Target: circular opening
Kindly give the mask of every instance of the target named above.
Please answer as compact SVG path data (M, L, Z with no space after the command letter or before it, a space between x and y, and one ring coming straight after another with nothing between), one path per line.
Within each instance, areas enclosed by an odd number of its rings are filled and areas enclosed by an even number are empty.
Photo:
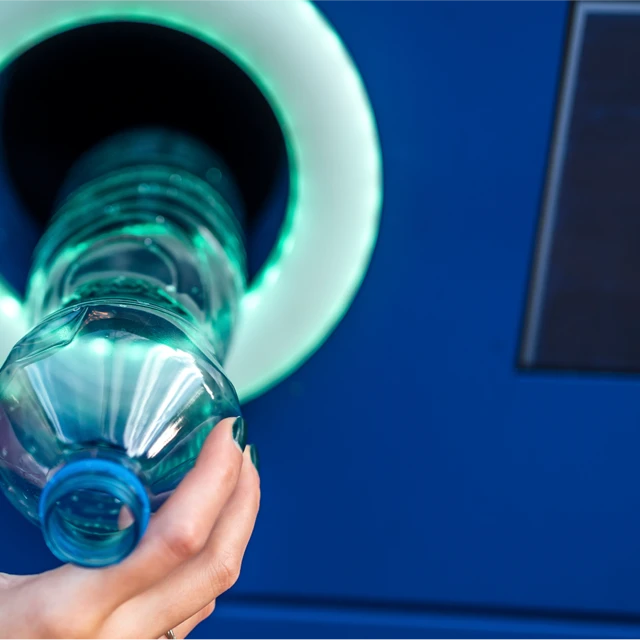
M40 500L40 519L46 542L53 553L63 561L85 566L97 567L117 563L127 556L135 547L143 534L149 519L149 502L141 484L134 474L115 462L99 460L84 460L70 463L57 472L45 487Z
M204 2L124 3L111 0L103 3L43 3L35 13L19 2L5 16L5 38L0 49L0 63L7 64L53 33L106 21L146 22L185 32L223 52L247 73L268 99L286 136L288 175L291 181L285 218L275 243L259 238L272 249L243 299L241 319L226 368L244 402L261 394L291 373L319 348L347 310L366 272L378 232L382 199L382 158L375 119L362 78L335 30L310 0L291 3L208 3ZM27 254L32 241L24 229L32 228L14 206L12 193L7 189L9 215L19 219L11 233L13 247L19 245L22 256ZM3 274L11 272L17 287L23 262L14 268L15 257L0 251ZM255 233L248 234L250 263Z
M0 135L8 176L25 208L43 228L50 217L57 194L69 170L78 157L104 139L119 132L142 127L166 128L184 132L202 141L222 158L233 174L246 206L250 276L258 271L276 241L285 213L288 193L285 138L272 108L254 82L241 68L221 52L198 38L167 27L138 22L116 21L81 26L50 37L19 55L3 72L0 84L2 119Z

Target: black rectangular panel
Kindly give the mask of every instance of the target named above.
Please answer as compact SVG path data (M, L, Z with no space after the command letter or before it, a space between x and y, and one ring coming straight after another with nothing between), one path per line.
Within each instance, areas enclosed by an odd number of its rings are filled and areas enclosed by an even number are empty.
M521 360L523 367L613 371L640 371L640 3L580 3L575 6L538 239Z

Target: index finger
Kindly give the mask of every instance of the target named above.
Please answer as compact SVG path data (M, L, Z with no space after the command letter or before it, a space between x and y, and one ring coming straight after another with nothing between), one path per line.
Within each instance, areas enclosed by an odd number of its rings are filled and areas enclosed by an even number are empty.
M220 422L207 438L195 466L183 479L173 494L152 519L145 535L136 550L121 563L100 571L101 589L113 609L146 590L165 577L184 561L197 554L203 548L220 513L233 492L238 481L243 460L242 449L246 440L244 421L240 418L229 418Z

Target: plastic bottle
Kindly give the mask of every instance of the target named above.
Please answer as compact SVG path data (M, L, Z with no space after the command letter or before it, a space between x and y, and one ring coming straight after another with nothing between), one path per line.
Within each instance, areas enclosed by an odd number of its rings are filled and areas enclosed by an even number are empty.
M115 136L83 156L71 172L56 212L37 249L27 294L27 306L34 328L14 348L0 372L0 477L6 497L28 518L41 526L48 546L60 559L89 567L117 563L132 551L145 531L150 513L158 508L193 465L206 436L221 418L240 415L239 399L222 369L246 282L246 260L242 229L242 206L228 170L210 150L180 133L143 129Z

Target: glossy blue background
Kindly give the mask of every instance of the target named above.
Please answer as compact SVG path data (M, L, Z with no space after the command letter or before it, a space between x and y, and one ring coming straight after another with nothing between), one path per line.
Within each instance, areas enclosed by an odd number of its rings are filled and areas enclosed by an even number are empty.
M565 3L332 2L320 7L344 38L365 79L378 120L385 162L385 202L380 237L368 276L349 313L324 347L293 376L246 408L250 438L258 443L262 459L263 507L240 582L194 635L204 637L593 636L640 635L640 472L637 465L640 430L637 378L518 373L516 365L569 11ZM0 566L5 572L36 572L55 565L39 534L3 500ZM6 190L0 196L5 238L20 230L26 247L30 233ZM15 283L24 277L28 256L18 255L18 244L3 242L0 267Z

